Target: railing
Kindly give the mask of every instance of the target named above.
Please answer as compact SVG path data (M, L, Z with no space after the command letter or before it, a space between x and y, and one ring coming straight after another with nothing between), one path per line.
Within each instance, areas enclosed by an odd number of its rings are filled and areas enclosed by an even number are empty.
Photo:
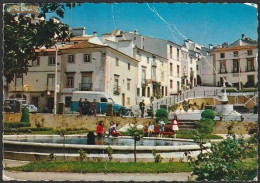
M174 105L174 104L183 102L185 100L197 98L215 98L217 101L220 95L222 95L222 89L214 89L216 90L208 91L192 91L192 90L185 92L181 94L177 94L161 98L145 106L145 109L149 109L152 107L154 111L158 110L160 107L160 105L165 105L168 107ZM237 93L227 92L227 95L230 96L237 96L241 95L246 96L258 96L258 92L257 91L255 92L243 92ZM136 110L139 110L139 106L137 105L132 107L132 108Z
M13 86L12 88L11 86L11 91L23 91L23 86Z
M79 90L82 91L92 91L92 85L94 84L90 83L80 83L79 86Z
M232 74L233 73L238 73L239 69L237 68L233 68Z
M227 73L227 70L225 69L220 69L219 71L220 75L222 73Z
M114 94L119 95L121 91L120 87L118 86L114 86L113 91Z
M46 85L46 91L54 91L54 85Z
M252 72L256 71L254 67L246 67L245 71L246 69L246 72Z

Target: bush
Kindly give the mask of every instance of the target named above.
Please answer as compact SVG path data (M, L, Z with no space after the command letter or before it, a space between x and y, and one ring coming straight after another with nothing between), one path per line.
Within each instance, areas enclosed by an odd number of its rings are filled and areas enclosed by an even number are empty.
M213 132L214 126L214 121L210 119L206 118L203 119L199 121L195 122L195 126L197 134L197 135L200 139L204 139L205 137Z
M166 109L158 109L156 112L155 117L156 115L156 120L157 124L158 122L162 117L166 125L168 122L168 113Z
M20 122L25 122L30 123L29 114L29 109L28 108L24 108L22 112L22 114Z
M30 123L26 122L4 122L4 128L18 128L25 127L29 127L32 125Z
M215 114L212 110L208 109L206 110L201 113L201 117L202 119L207 118L213 120L214 120L215 116Z
M202 180L206 181L217 180L226 180L230 181L235 180L242 180L244 172L246 173L247 167L243 167L239 166L243 159L247 158L245 153L252 149L250 142L241 138L235 139L230 137L217 144L213 144L210 149L213 152L209 152L199 155L197 160L191 163L193 171L193 175L197 175L196 180ZM256 176L257 172L257 166L251 166L250 168L254 171L249 172L251 175L253 172L253 176Z

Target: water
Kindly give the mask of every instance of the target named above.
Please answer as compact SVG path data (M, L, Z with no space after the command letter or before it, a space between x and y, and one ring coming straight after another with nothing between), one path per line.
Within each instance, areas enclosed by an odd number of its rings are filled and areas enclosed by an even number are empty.
M156 139L142 139L139 141L137 141L137 146L173 146L188 145L192 145L195 143L191 142L184 142L168 140ZM104 145L111 145L126 146L130 146L134 145L134 140L130 138L105 138L104 141ZM32 139L20 139L17 141L25 142L44 143L64 144L63 143L64 139L62 138L64 137L54 137L56 138L52 138ZM81 137L66 137L65 140L65 144L72 144L87 145L87 137ZM96 144L98 142L97 138L96 140Z

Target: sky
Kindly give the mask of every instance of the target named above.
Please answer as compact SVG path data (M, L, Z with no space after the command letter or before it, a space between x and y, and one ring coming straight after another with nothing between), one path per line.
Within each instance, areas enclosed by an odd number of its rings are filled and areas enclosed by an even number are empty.
M112 32L115 28L124 31L124 32L138 30L139 34L169 40L183 46L183 41L188 38L199 44L202 44L207 47L209 43L216 46L225 42L230 44L241 38L241 35L244 34L248 37L254 40L257 40L257 10L255 7L246 5L241 3L222 4L212 3L205 4L197 3L190 4L186 3L148 3L116 3L108 4L102 3L96 4L88 3L84 3L79 6L72 9L66 9L64 18L61 20L72 28L82 26L86 27L86 34L91 34L96 30L99 37L102 34ZM54 14L49 14L46 18L50 18Z

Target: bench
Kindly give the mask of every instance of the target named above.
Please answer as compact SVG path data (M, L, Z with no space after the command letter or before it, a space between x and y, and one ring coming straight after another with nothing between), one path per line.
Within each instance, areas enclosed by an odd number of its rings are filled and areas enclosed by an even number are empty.
M162 134L165 135L170 135L168 136L173 135L173 131L171 127L171 125L164 125L164 130ZM154 125L154 132L152 134L158 135L159 133L159 125ZM147 133L148 130L146 125L144 128L144 132L143 130L145 136L147 136L148 132Z

